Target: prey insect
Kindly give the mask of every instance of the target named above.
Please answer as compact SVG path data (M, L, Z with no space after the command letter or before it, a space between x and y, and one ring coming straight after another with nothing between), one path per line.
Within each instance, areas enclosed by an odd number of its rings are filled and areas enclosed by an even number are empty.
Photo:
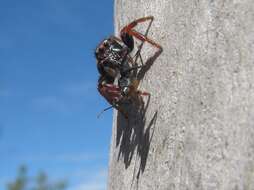
M97 60L97 68L100 75L97 88L100 93L112 106L105 110L105 111L111 108L115 108L120 112L128 119L128 115L124 109L124 105L134 101L134 100L141 99L141 96L146 96L150 93L138 90L139 84L140 82L135 75L136 71L144 65L138 66L136 62L139 56L141 58L140 52L142 47L143 43L146 42L157 48L160 51L162 51L162 47L157 43L143 34L139 32L134 29L138 24L148 21L152 22L154 18L151 16L136 19L121 29L120 34L120 38L115 36L111 36L100 43L97 47L95 51L95 56ZM142 43L132 58L131 54L134 49L134 38L138 40Z

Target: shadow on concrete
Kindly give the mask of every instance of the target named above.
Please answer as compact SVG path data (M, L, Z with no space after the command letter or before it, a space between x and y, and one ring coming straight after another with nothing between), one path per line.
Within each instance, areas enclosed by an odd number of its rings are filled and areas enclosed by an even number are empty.
M132 160L135 150L137 153L137 155L140 159L139 173L144 171L150 147L151 141L153 137L158 112L156 111L153 115L151 120L147 122L147 118L145 116L146 111L149 104L150 98L149 96L146 106L134 105L129 105L127 109L128 110L129 118L128 123L126 120L121 114L118 115L117 120L117 128L116 147L120 146L119 148L118 161L122 155L124 160L125 168L128 168ZM145 128L146 123L148 123L147 127Z
M133 102L132 104L124 106L127 111L129 117L128 121L120 114L118 114L117 121L117 131L116 144L117 148L120 144L118 159L119 161L120 156L123 156L125 165L125 168L128 168L132 160L135 149L137 152L137 154L140 158L140 164L138 176L141 170L143 172L145 168L149 150L151 141L152 139L158 112L156 110L153 115L151 120L147 122L147 118L145 117L147 109L149 105L150 101L150 97L149 95L145 105L142 101L142 103L137 103ZM140 70L137 74L137 77L140 81L144 77L145 73L149 70L154 62L161 53L161 51L155 53L155 55L148 59L144 66ZM154 126L152 133L151 133L150 129ZM148 122L147 128L145 127Z
M146 117L146 113L149 106L150 100L150 95L145 104L142 99L142 101L135 102L135 101L130 104L125 105L124 109L128 112L128 122L122 114L118 114L117 118L117 122L116 147L119 147L118 160L123 157L124 164L126 169L129 167L133 159L133 156L136 155L135 162L133 177L133 182L136 175L137 183L141 173L143 173L145 169L151 143L154 133L156 127L156 123L158 112L159 111L155 111L149 119ZM143 66L138 70L134 72L134 76L139 80L142 80L147 72L162 52L162 50L157 51L151 56L143 63L141 52L142 51L143 43L141 43L139 47L137 52L134 57L136 65L139 58ZM150 22L145 35L146 37L151 26L152 22ZM136 166L137 163L140 166Z
M142 80L144 78L145 74L151 67L157 58L159 57L163 50L158 50L160 51L155 52L155 54L149 58L148 59L144 65L137 74L137 78L138 80Z

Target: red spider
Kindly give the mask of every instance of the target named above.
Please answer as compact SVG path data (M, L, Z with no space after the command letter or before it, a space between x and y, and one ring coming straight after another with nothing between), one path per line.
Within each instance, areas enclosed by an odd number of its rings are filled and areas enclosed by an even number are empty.
M147 42L161 51L162 51L162 47L157 43L150 39L144 35L133 29L138 24L150 20L152 23L153 19L153 15L135 20L121 29L120 34L121 39L114 36L109 37L109 38L102 41L98 46L95 51L95 56L97 60L97 67L100 74L101 75L98 82L98 90L103 97L115 108L127 117L127 115L122 107L123 104L138 97L138 100L141 95L150 95L146 92L142 92L138 90L139 80L133 79L132 72L134 70L141 67L136 65L135 64L130 54L134 48L134 37L142 42ZM118 79L118 84L114 84L114 80Z

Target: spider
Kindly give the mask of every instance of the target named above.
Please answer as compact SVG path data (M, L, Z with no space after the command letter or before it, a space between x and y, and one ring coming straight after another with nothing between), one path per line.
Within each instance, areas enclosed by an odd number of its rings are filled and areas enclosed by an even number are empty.
M135 55L132 59L130 55L134 48L134 37L142 42L147 42L158 49L160 51L162 51L162 47L157 43L152 40L134 29L138 24L149 20L152 22L154 18L153 16L149 16L135 20L121 29L120 34L120 38L113 36L103 40L97 47L95 51L95 56L97 60L97 68L101 76L98 81L98 90L103 97L115 108L122 113L126 117L128 117L121 105L142 95L150 95L146 92L142 92L138 90L139 82L141 82L134 77L136 76L132 76L132 71L141 67L136 65L135 61L132 60L140 52L139 48ZM117 78L117 84L114 83Z

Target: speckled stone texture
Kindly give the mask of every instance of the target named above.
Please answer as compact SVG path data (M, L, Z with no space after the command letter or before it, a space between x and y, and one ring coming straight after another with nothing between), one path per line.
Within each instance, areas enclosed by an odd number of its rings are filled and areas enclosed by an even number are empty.
M108 183L108 190L224 190L254 190L254 184L254 30L254 0L248 0L115 0L115 30L117 35L122 27L131 21L144 16L153 15L155 19L150 28L148 35L163 46L164 50L162 54L154 56L156 49L146 43L142 50L142 56L149 67L143 74L140 89L151 92L151 99L146 98L144 107L127 107L130 117L129 126L121 115L114 114L114 121L110 157ZM137 26L137 30L144 32L147 28L147 24Z

